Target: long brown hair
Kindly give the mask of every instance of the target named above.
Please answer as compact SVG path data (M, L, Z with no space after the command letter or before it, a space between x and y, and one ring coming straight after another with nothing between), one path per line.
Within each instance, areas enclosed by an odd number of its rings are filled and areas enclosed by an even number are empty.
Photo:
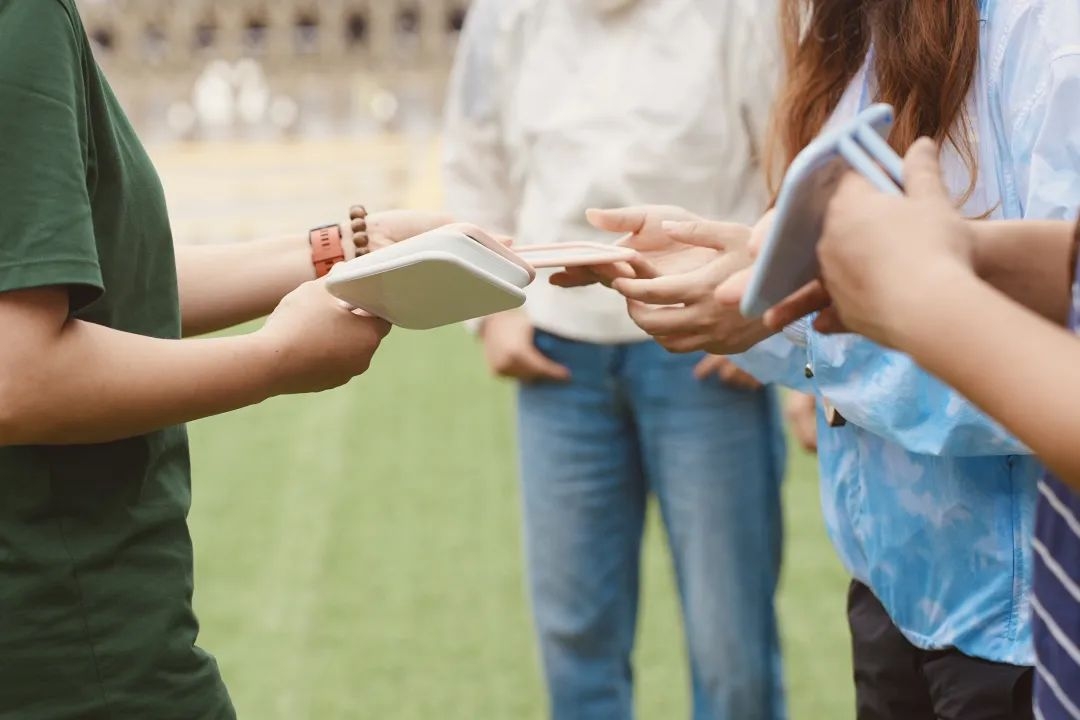
M980 20L977 0L781 0L781 28L787 73L776 103L767 156L770 185L776 190L777 172L785 169L799 152L816 137L838 105L846 89L862 65L873 40L874 68L878 92L875 100L891 104L896 110L896 119L889 142L902 153L920 136L930 136L941 145L952 144L966 161L974 188L977 165L969 137L969 120L965 111L967 95L974 81L978 59Z

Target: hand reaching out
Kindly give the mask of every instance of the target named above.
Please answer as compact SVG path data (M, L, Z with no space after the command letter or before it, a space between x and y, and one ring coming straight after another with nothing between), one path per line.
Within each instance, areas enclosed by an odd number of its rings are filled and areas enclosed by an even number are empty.
M663 260L671 271L653 279L617 278L612 286L628 299L628 309L634 322L670 351L683 352L703 350L719 355L741 353L769 335L758 321L744 319L736 308L717 301L717 290L736 273L748 267L751 262L748 245L753 233L753 228L737 224L696 220L663 224L663 231L669 242L681 244L684 249L670 251ZM690 249L694 249L693 262L686 262Z
M653 277L692 265L696 267L713 258L711 253L698 253L696 258L692 255L680 255L687 247L669 237L663 228L664 222L701 220L698 216L676 206L639 206L626 208L603 210L591 209L587 211L587 219L595 228L608 232L626 234L617 244L638 251L640 258L638 262L567 269L552 276L549 282L560 287L576 287L600 283L608 285L617 278Z
M736 365L728 357L716 355L708 355L699 362L694 371L695 378L702 381L714 376L727 385L734 388L751 391L759 390L764 387L756 378Z

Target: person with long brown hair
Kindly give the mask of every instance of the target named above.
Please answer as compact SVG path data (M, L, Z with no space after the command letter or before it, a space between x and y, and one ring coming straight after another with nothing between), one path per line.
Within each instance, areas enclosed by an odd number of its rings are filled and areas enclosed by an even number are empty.
M1075 401L1080 390L1080 286L1077 273L1080 226L1070 221L970 222L960 217L940 179L935 144L920 140L905 159L906 197L885 197L856 175L847 178L833 199L819 248L824 284L792 298L798 306L777 311L804 314L808 305L821 311L817 322L836 332L858 332L880 344L910 353L923 367L956 388L1022 438L1049 467L1040 485L1033 548L1033 631L1037 661L1035 707L1042 718L1075 718L1080 704L1080 482L1080 455L1076 442L1080 428L1080 409ZM971 319L991 310L995 323L973 323ZM1080 166L1080 142L1072 159ZM1080 124L1072 136L1080 141ZM1080 70L1079 53L1072 62Z
M645 207L592 213L593 220L609 231L636 233L631 244L644 251L662 277L636 279L630 267L564 275L553 280L566 286L606 276L628 299L629 312L638 324L671 350L742 353L736 360L756 376L814 392L827 409L818 422L823 509L835 545L854 579L848 599L859 718L1031 718L1031 536L1039 466L1025 446L906 356L850 335L824 336L803 320L780 333L738 315L738 286L731 277L751 263L745 244L768 224L768 216L755 228L700 220L687 223L664 208ZM939 141L948 192L971 218L1064 218L1079 204L1080 166L1065 129L1075 116L1077 69L1066 62L1080 49L1078 5L1070 0L786 0L782 12L787 70L769 153L782 168L830 123L848 119L872 101L889 102L898 112L890 143L904 149L920 135Z

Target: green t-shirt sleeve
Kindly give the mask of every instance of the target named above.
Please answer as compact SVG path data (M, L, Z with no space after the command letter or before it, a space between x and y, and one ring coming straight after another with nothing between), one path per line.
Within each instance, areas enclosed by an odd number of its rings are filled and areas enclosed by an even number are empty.
M46 286L69 286L73 311L95 299L103 290L88 188L87 113L83 46L72 17L58 0L0 0L0 292Z

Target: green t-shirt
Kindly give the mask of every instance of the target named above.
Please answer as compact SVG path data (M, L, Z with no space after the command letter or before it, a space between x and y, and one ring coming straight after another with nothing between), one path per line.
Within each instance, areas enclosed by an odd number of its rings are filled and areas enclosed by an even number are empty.
M189 720L235 716L214 660L195 646L198 627L192 609L192 548L185 519L190 505L190 473L185 429L176 427L121 441L91 446L0 448L0 720L90 719ZM174 257L165 203L156 172L94 61L84 30L72 0L0 0L0 292L44 286L69 287L72 317L122 331L163 338L179 338L180 322Z

